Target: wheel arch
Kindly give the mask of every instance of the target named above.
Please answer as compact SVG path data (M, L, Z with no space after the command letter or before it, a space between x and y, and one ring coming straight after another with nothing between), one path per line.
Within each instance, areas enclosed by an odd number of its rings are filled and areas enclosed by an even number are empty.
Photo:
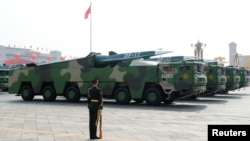
M115 93L118 88L122 87L126 88L129 92L130 94L130 89L128 83L124 82L116 82L112 91L111 98L115 98Z
M72 86L76 87L80 94L81 96L81 93L79 92L81 92L79 87L77 83L78 82L66 82L63 89L63 96L65 96L66 91L68 87Z
M26 86L30 86L32 90L33 94L34 93L33 88L31 82L27 81L23 81L23 83L22 81L18 91L18 94L22 93L21 92L22 87Z
M159 84L155 83L145 83L145 85L143 91L142 97L145 97L145 93L148 89L153 88L158 88L156 89L160 90L162 97L163 95L163 90L161 86Z

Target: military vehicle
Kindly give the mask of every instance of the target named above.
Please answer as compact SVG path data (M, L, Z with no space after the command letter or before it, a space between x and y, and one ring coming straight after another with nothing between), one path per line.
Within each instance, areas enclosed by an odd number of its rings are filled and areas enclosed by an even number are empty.
M10 68L9 67L1 66L0 67L0 90L5 91L8 89L8 79L9 75L8 75Z
M206 78L207 65L204 63L200 61L194 60L193 57L183 56L173 56L169 57L164 57L145 59L149 60L161 62L160 64L164 64L165 68L164 68L167 73L166 76L162 76L162 78L165 78L168 85L166 90L168 90L168 93L172 94L173 98L172 100L175 99L184 99L192 97L196 97L202 94L206 91L207 77Z
M239 88L244 88L249 86L250 76L250 71L246 69L243 67L242 67L239 69L240 73L239 71L240 75L240 79Z
M226 94L230 91L235 91L233 90L239 89L240 77L240 73L239 68L235 67L230 65L231 66L227 66L225 67L226 71L226 76L227 80L226 85L226 89L222 92L220 93Z
M34 96L41 95L45 101L55 101L57 96L64 96L69 101L74 102L79 101L81 97L86 97L88 88L91 86L91 80L96 76L100 81L100 87L102 87L103 93L103 97L108 98L114 98L118 104L128 104L132 99L137 102L145 101L149 105L158 105L163 101L169 103L173 102L173 97L180 95L184 95L192 93L199 93L205 91L206 78L203 74L205 65L194 62L181 62L168 65L172 63L161 63L154 61L146 61L141 59L157 55L165 54L170 52L161 51L159 52L155 51L135 52L131 53L117 54L111 51L108 56L92 52L88 55L86 57L47 64L42 64L38 65L34 64L30 64L24 67L10 71L9 82L9 93L20 95L22 99L27 101L32 100ZM171 67L175 64L178 68ZM175 94L177 89L180 93Z
M4 91L8 91L8 84L9 74L10 70L22 67L23 66L25 65L21 64L9 65L2 64L4 65L0 65L0 90Z
M203 96L211 95L209 96L211 96L217 93L221 93L221 92L225 91L226 87L227 77L226 79L225 71L225 67L220 64L216 61L204 61L208 64L207 79L207 85L205 94Z

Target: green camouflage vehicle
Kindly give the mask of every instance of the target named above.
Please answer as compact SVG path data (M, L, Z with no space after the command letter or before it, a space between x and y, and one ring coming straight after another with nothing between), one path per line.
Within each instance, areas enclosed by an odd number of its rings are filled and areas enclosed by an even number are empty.
M221 93L226 94L230 91L235 91L233 90L239 89L240 77L239 73L240 74L239 68L237 68L233 66L227 66L225 67L226 71L226 78L227 76L226 89Z
M246 69L243 67L241 67L239 71L240 71L240 81L239 85L241 85L238 87L243 88L248 87L249 86L250 76L250 71Z
M23 65L19 64L17 65L0 65L0 90L4 91L8 91L8 87L9 71L11 70L19 67Z
M9 84L9 93L20 95L25 100L32 100L37 95L41 95L45 101L55 101L57 96L64 96L69 101L74 102L79 101L82 96L86 98L88 89L91 85L91 80L96 76L100 81L100 87L102 87L103 93L103 97L108 98L114 98L118 104L128 104L132 100L139 102L145 101L149 105L157 105L163 102L171 103L174 99L173 97L177 97L192 94L198 94L205 91L204 85L206 85L206 77L204 74L205 65L197 62L177 62L170 65L172 63L161 63L154 61L148 61L138 59L158 55L170 52L163 52L148 51L144 52L139 52L119 54L113 52L109 52L109 56L105 56L98 53L90 53L87 57L48 64L43 64L39 65L31 64L21 68L10 71ZM176 93L178 89L181 93Z
M226 79L225 71L225 67L217 63L219 62L215 61L209 61L205 63L209 64L208 65L207 80L207 88L205 93L204 96L207 95L213 95L217 93L221 93L221 92L225 91L226 87L227 77Z
M150 60L161 62L160 64L164 64L166 66L165 69L166 73L167 71L167 76L164 76L168 85L166 90L175 97L173 98L175 99L185 99L191 97L196 97L202 94L206 91L207 77L206 78L207 65L203 62L192 59L189 58L191 57L181 56L173 56L169 57L151 58Z
M4 66L0 66L0 90L5 91L8 89L8 79L9 75L8 75L10 68Z

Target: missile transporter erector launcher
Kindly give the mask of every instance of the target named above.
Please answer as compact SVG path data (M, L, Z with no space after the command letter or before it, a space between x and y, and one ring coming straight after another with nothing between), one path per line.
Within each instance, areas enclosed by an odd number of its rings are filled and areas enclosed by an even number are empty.
M166 88L166 92L172 94L174 100L175 99L183 99L191 97L196 97L202 94L206 91L207 78L206 75L207 66L208 65L203 62L191 59L192 60L188 60L189 59L184 56L171 56L173 57L169 57L151 58L147 60L157 61L161 63L158 63L166 66L163 68L165 71L167 73L162 75L162 79L164 83Z
M20 64L17 64L19 65L0 65L0 90L3 91L8 91L8 84L9 74L10 70L15 69L24 65Z
M8 75L10 68L6 67L0 66L0 90L2 91L6 91L8 88L8 76L10 75Z
M243 67L242 67L239 69L240 79L239 87L242 88L248 87L250 82L250 70L248 70Z
M216 61L211 62L210 60L209 62L205 62L208 64L207 79L208 79L207 84L207 89L204 95L213 95L217 93L221 93L221 92L225 91L226 87L227 77L226 79L225 71L225 67L221 65Z
M195 57L187 57L183 57L184 60L186 58L186 61L200 62L204 66L206 66L204 70L203 71L202 75L206 75L206 87L205 92L201 93L200 94L199 96L213 95L218 92L224 91L226 87L226 80L225 71L225 67L218 63L219 62L209 60L199 59L195 59ZM195 98L194 96L191 98ZM205 64L207 65L204 65Z
M221 93L226 94L230 91L233 91L240 88L239 86L240 80L240 73L239 68L232 66L226 66L225 68L226 72L226 76L227 80L226 85L226 89Z
M194 84L198 84L202 81L196 77L197 74L189 73L189 70L198 69L198 66L181 65L179 70L171 69L167 64L163 63L141 60L137 60L140 58L146 58L157 55L168 53L171 52L164 52L146 51L144 52L140 52L117 54L111 51L109 56L105 56L98 53L91 53L87 56L83 58L52 63L51 64L31 65L10 71L9 82L9 93L20 95L25 100L32 100L37 95L41 95L45 101L55 101L57 96L64 96L69 101L74 102L79 101L82 96L86 98L88 89L91 85L91 80L96 77L100 80L100 87L102 87L103 93L103 97L115 99L118 104L128 104L132 99L138 102L146 101L147 105L159 105L162 101L170 103L174 100L175 94L171 92L177 88L183 90L182 93L197 92L199 88ZM184 82L176 85L175 79L179 80ZM191 82L185 81L190 78ZM172 75L177 72L177 76ZM190 91L190 86L192 86L192 90ZM170 71L174 73L169 73Z

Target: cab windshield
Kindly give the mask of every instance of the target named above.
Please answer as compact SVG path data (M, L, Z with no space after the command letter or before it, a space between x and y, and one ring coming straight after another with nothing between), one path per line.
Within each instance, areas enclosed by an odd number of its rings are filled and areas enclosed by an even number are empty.
M246 70L245 73L246 76L249 76L250 75L250 71Z
M218 74L223 74L221 75L225 74L225 69L222 67L218 67Z
M195 64L194 65L194 70L197 71L195 72L206 73L207 69L207 65L201 63L197 63Z
M240 73L239 69L234 69L233 74L235 75L239 75Z

